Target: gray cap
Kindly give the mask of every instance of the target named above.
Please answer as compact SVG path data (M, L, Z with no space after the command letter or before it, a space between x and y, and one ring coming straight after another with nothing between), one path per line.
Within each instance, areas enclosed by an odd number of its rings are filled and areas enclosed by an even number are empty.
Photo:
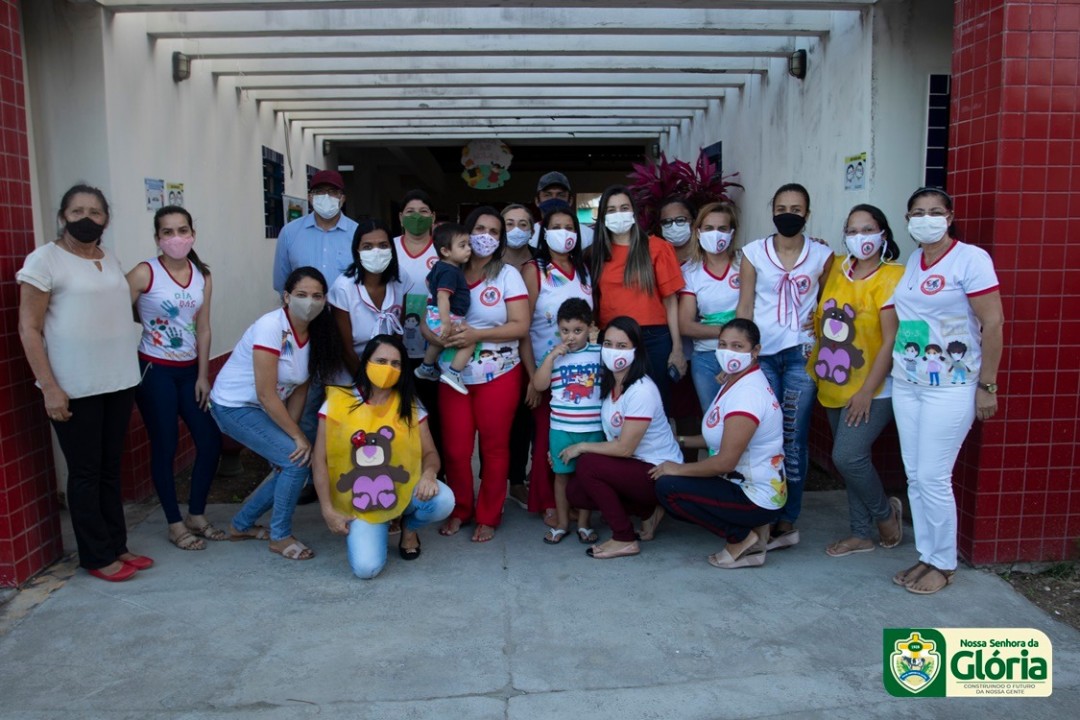
M562 186L569 191L573 190L567 178L563 173L556 171L552 171L543 175L540 179L537 186L537 193L553 185Z

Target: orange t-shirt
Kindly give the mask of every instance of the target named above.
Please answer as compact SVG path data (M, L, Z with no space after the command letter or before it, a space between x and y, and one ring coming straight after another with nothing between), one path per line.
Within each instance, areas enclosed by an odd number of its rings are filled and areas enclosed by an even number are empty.
M611 245L611 259L605 263L599 280L600 302L598 313L598 325L602 328L612 319L621 315L630 316L642 326L667 325L667 317L662 300L683 288L685 284L678 261L670 243L660 238L649 237L649 248L655 279L653 294L648 294L633 286L627 287L624 283L625 266L629 253L629 246Z

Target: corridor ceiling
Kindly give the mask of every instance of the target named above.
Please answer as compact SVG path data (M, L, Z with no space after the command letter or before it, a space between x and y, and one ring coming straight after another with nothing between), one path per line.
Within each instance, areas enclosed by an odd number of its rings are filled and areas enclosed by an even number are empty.
M194 0L80 0L95 3L113 13L144 13L149 38L190 56L193 65L207 65L218 83L228 83L314 135L316 141L430 144L483 137L500 139L618 141L653 139L707 107L707 100L720 98L782 65L769 60L786 57L815 38L827 37L833 12L861 12L877 0L608 0L558 3L539 0Z

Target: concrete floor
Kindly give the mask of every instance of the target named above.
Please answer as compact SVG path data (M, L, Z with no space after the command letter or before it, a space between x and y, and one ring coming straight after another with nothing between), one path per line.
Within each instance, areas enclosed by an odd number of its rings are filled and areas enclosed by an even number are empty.
M356 581L348 571L343 540L329 536L314 505L298 509L295 533L319 553L312 562L286 562L256 542L211 544L205 552L179 552L166 543L164 518L155 509L131 531L131 548L154 557L158 565L127 583L108 585L77 570L65 583L63 566L39 585L40 603L12 601L0 610L0 718L395 718L584 718L895 718L898 714L979 719L1021 715L1026 719L1070 717L1080 703L1080 633L1050 618L989 571L963 569L952 587L933 597L914 596L889 582L891 574L915 561L910 531L901 548L832 559L821 548L846 530L846 500L842 491L806 494L801 547L770 555L764 568L715 571L703 559L722 545L702 530L668 520L638 558L592 561L573 537L554 547L541 543L542 523L509 504L502 530L488 545L471 544L468 529L452 539L422 530L423 556L413 564L401 561L393 550L386 571L374 581ZM1054 644L1054 695L1044 699L894 699L882 687L882 627L1038 627ZM235 506L219 505L208 510L213 521L225 526Z

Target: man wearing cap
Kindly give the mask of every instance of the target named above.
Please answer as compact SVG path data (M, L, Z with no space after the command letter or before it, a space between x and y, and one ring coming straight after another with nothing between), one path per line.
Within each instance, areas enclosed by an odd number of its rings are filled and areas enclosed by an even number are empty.
M552 210L560 206L568 206L572 212L576 213L576 197L572 192L570 183L565 174L557 171L552 171L541 176L537 186L537 192L534 201L542 217L548 214ZM593 241L593 228L584 224L580 224L581 246L583 250L591 245ZM538 242L540 223L536 222L534 226L534 233L529 245L536 247Z
M341 208L345 199L343 177L335 170L320 170L312 177L308 197L312 212L287 224L278 236L273 269L273 287L279 294L283 292L286 279L295 268L307 266L318 268L325 277L328 287L345 271L352 261L351 246L357 223L343 214Z

